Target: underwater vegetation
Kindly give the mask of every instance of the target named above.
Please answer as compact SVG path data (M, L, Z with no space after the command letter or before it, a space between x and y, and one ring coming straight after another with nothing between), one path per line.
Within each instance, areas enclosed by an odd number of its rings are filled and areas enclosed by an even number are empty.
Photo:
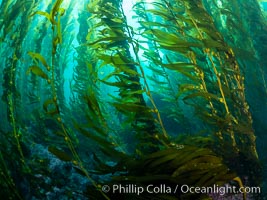
M265 1L249 0L128 0L88 0L80 1L58 0L0 0L0 49L1 53L0 72L2 77L0 87L0 199L28 200L43 199L156 199L163 200L186 199L264 199L267 195L267 159L266 155L267 129L267 85L266 80L267 30ZM241 188L245 186L261 188L259 193L228 194L224 196L208 193L183 193L179 186L186 185L193 187L203 187L232 185ZM130 186L137 188L145 188L151 184L156 187L167 187L166 192L153 192L145 191L139 195L130 191ZM129 191L119 193L105 190L104 186L112 187L119 184ZM175 192L167 192L176 188Z

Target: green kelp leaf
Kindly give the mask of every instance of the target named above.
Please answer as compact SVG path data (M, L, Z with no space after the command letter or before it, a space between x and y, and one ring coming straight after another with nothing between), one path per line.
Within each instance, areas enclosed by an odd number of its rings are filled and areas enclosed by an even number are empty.
M231 50L232 48L234 52L237 57L240 57L244 60L254 61L256 58L255 52L252 51L254 50L249 50L243 49L236 47L231 47Z
M51 99L47 99L44 103L43 105L43 109L45 110L47 114L54 115L59 113L59 109L57 104L55 100Z
M155 2L152 2L148 3L156 7L161 9L165 9L167 7L165 6L169 6L166 4L166 2L162 1L165 3Z
M126 74L133 76L140 76L140 74L136 71L130 68L132 67L132 66L136 64L137 63L119 63L113 62L113 59L112 62L114 66L115 67L120 69L120 71Z
M125 87L123 88L133 88L139 85L141 83L137 82L129 81L128 83L124 82L125 81L113 82L109 82L101 80L100 81L108 85L117 87L121 88Z
M179 93L181 93L194 90L198 90L202 87L201 86L192 84L182 84L180 85L179 86Z
M99 125L98 117L94 115L96 117L91 116L94 114L89 113L91 114L86 114L86 116L85 116L87 120L87 123L82 127L86 127L94 129L96 132L104 136L106 136L107 135L105 131L104 129L103 131L103 127L101 127L100 123Z
M93 42L89 43L88 43L85 45L92 46L99 43L100 42L110 42L121 41L125 41L131 38L128 37L105 37L101 38Z
M29 104L38 103L40 102L40 97L36 95L33 91L29 91L27 94L29 100Z
M107 137L100 135L102 136L98 135L97 135L90 131L82 128L80 126L77 122L74 122L74 125L77 130L86 137L97 143L105 148L105 147L109 147L107 146L111 145L111 142L107 141L108 139Z
M101 113L101 112L99 103L95 94L91 88L89 88L87 93L84 98L87 104L88 109L89 107L90 112L95 113L93 114L97 116L102 114Z
M66 153L63 151L58 149L58 148L51 146L49 146L48 149L48 151L54 155L58 158L63 161L70 162L68 161L72 161L71 155L70 157L67 153Z
M218 101L221 102L221 97L220 99L217 95L206 92L196 92L191 94L190 94L184 97L183 100L186 100L191 99L197 97L202 97L207 100L209 101L213 99Z
M126 73L131 74L135 76L138 76L139 75L137 71L132 68L135 65L139 65L139 63L134 61L133 60L128 58L127 55L125 55L118 51L118 53L116 55L111 57L112 63L117 66L118 65L122 65L120 64L127 66L122 69L121 70Z
M148 80L150 80L159 85L167 84L169 83L165 80L161 81L159 80L161 79L153 76L146 75L148 76L146 76Z
M62 39L61 26L61 22L60 24L61 15L62 17L65 12L65 9L61 8L60 8L58 12L59 12L60 15L58 16L57 29L57 33L58 43L61 44L62 43Z
M172 25L170 25L157 22L153 22L139 21L139 22L142 26L142 27L138 29L142 29L154 26L160 27L164 27L169 28L174 26Z
M30 56L35 60L36 59L40 61L46 68L49 72L50 68L45 59L41 54L32 52L28 52L29 57Z
M170 14L169 13L166 9L161 8L161 10L157 9L147 9L146 11L155 14L153 15L157 15L163 18L164 19L169 20L167 21L172 20L174 20L174 16Z
M200 77L199 77L198 73L196 73L199 68L198 66L193 63L177 62L171 62L167 55L166 57L169 63L167 64L161 63L163 62L153 61L157 64L162 66L168 69L177 71L178 72L184 75L192 80L197 81L198 81Z
M144 34L153 35L156 37L155 41L157 42L163 47L170 50L181 49L187 50L188 51L193 47L203 47L203 44L202 44L198 42L190 42L183 39L185 37L182 37L178 35L172 33L168 33L157 29L152 29L154 30L150 30L144 31L143 35ZM151 39L153 39L152 37Z
M28 17L31 17L37 14L45 17L50 21L51 21L51 17L49 13L42 11L37 11L35 12Z
M113 18L103 18L101 19L104 24L107 24L110 28L115 30L118 29L125 27L125 24L123 23L124 21L123 19L118 17L114 17L114 13L112 17Z
M148 65L150 66L146 66L151 70L152 70L155 75L160 75L161 76L165 75L165 73L162 67L152 65ZM155 63L157 63L156 61Z
M144 50L143 57L147 58L149 60L157 62L160 62L159 55L158 53L153 50L145 48L141 46L139 47Z
M58 130L59 131L53 131L54 134L61 137L64 137L65 135L63 132Z
M140 112L142 113L147 112L151 112L153 111L149 108L145 106L136 104L134 103L127 102L123 103L112 103L113 106L119 111L123 113L133 112L137 113Z
M133 95L138 94L142 94L146 91L142 90L123 90L120 92L120 96L129 96L130 99Z
M54 25L58 24L57 23L54 18L57 13L59 13L60 17L61 16L64 14L65 10L63 8L59 8L63 1L64 0L57 0L54 5L50 13L42 11L37 11L30 15L29 17L31 17L37 14L45 17Z
M100 52L97 56L99 59L103 61L100 65L99 68L100 68L106 65L111 64L112 64L111 56L107 54L100 54Z
M172 70L176 70L180 72L184 71L185 72L194 72L195 70L195 64L191 63L177 62L173 62L175 63L171 63L167 64L161 63L161 65L167 68Z
M26 73L27 75L31 72L36 75L39 76L44 79L48 80L48 75L44 72L43 71L39 66L35 65L31 66L30 66Z
M98 163L97 164L97 169L103 173L112 173L110 172L114 171L114 167L109 165L104 162L103 163L103 159L98 158L96 154L94 153L93 152L93 156L94 162Z
M175 45L181 43L188 43L184 40L180 38L176 35L171 33L169 33L156 29L153 30L148 31L144 31L150 33L148 34L153 34L157 39L156 41L163 43L161 44L171 45Z
M85 177L89 176L88 175L85 171L81 169L81 168L74 165L73 167L76 172L81 175Z
M177 52L180 54L185 55L190 51L191 51L191 47L187 46L175 45L171 44L173 45L169 45L161 42L158 42L161 48L172 51Z
M198 28L202 30L201 31L206 33L208 37L213 39L214 40L221 41L219 42L223 43L223 39L221 35L214 26L213 24L207 23L203 24L201 23L197 23Z
M60 13L61 16L63 12L63 14L65 13L60 10L60 5L62 4L63 0L57 0L54 5L50 13L50 19L52 20L50 20L52 24L56 25L57 24L55 20L55 17L57 13Z
M203 39L202 42L203 42L205 47L210 48L216 48L222 50L227 50L227 47L224 46L224 43L220 42L219 40L207 39Z
M113 96L114 95L108 94L108 96L110 96L113 100L113 101L123 103L124 102L126 103L128 102L133 103L140 104L140 98L131 96L132 97L124 97L123 102L121 98ZM110 102L107 102L111 104L112 104L111 100Z

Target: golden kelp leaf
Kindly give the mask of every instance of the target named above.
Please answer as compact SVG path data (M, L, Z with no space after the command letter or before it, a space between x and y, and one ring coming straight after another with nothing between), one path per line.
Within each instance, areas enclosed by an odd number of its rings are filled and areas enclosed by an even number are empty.
M177 149L175 148L169 148L162 150L151 154L146 158L149 159L154 159L166 156L166 155L173 154L177 153Z
M31 72L36 75L41 77L47 80L48 80L48 75L44 72L43 71L41 68L35 65L31 66L30 67L27 71L26 74L29 74Z
M28 55L32 57L33 59L37 59L38 60L46 67L49 72L50 68L45 59L41 54L32 52L28 52Z
M188 162L193 159L203 155L214 155L214 154L211 150L204 148L198 148L191 146L185 146L185 148L181 150L180 156L179 156L169 163L170 166L172 166L176 168Z
M213 169L223 165L222 163L222 159L221 158L214 155L211 155L210 152L200 151L201 152L198 152L202 154L194 155L194 157L190 156L192 158L188 159L187 158L187 162L183 162L178 160L176 161L181 165L173 172L172 177L181 176L179 175L190 171L200 170L204 170ZM192 152L190 153L194 154L194 152Z
M169 154L165 156L160 159L158 159L152 162L147 166L149 167L156 167L164 164L170 161L179 156L179 154L175 154L175 153L173 154Z
M48 149L49 153L50 152L58 158L63 161L67 161L66 162L72 161L72 160L71 156L70 156L63 151L58 149L58 148L51 146L49 146Z
M203 176L201 178L197 183L199 185L205 186L209 186L213 184L216 184L217 181L219 181L217 176L227 175L228 171L228 169L225 165L221 164L220 166L216 165L211 168L210 169L208 173L207 173ZM228 180L229 181L232 179Z

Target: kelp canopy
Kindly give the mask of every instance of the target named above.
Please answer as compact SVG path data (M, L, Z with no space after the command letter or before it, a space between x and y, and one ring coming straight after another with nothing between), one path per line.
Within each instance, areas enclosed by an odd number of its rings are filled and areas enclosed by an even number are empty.
M154 185L167 184L171 187L184 184L199 186L222 185L235 182L240 186L258 186L266 190L266 165L267 117L267 87L266 83L267 27L263 3L255 0L148 0L129 1L115 0L70 1L66 0L1 0L0 5L1 83L0 92L1 96L0 107L1 122L0 129L0 194L2 199L56 199L48 196L57 188L64 187L64 199L116 199L118 194L104 193L101 189L102 184L135 184L143 186L153 183ZM121 194L120 199L213 199L208 193L197 197L192 194L145 194L138 196L131 194ZM72 184L73 177L66 177L65 172L51 167L55 161L68 167L68 172L85 181L83 189L78 192ZM244 200L253 196L243 194ZM60 178L64 177L65 183L59 182ZM252 198L262 198L259 194Z

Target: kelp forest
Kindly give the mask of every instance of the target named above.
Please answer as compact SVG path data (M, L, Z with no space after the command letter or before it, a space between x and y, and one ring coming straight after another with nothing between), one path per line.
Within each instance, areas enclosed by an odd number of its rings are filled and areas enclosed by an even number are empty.
M141 199L166 200L240 200L263 200L267 195L267 20L267 1L261 0L85 0L81 1L69 0L0 0L0 74L0 198L4 200L85 200ZM240 192L222 192L221 188L234 187ZM184 191L186 187L202 189ZM221 189L206 191L207 187Z

